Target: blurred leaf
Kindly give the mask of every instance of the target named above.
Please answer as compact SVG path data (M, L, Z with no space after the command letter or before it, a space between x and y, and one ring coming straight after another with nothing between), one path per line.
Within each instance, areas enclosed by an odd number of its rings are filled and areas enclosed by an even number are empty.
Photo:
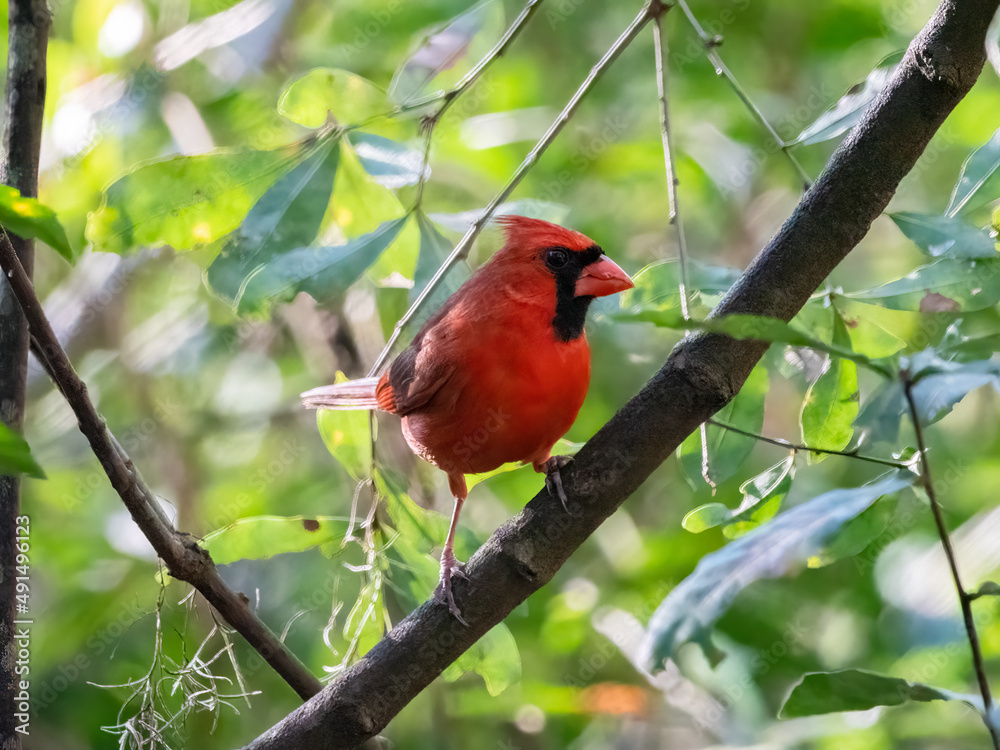
M817 554L809 558L807 564L809 568L817 568L825 566L842 559L852 557L864 551L872 542L881 537L894 517L897 505L896 497L890 496L871 506L856 517L847 522Z
M37 238L43 241L59 253L66 260L72 262L73 254L67 236L54 211L34 198L21 196L20 191L7 185L0 185L0 224L4 229L25 239Z
M901 383L894 379L881 384L869 398L865 400L858 416L855 420L854 427L859 439L859 445L863 443L871 445L883 442L893 446L898 442L901 417L908 411Z
M278 111L289 120L309 128L319 128L326 122L328 113L332 113L340 125L361 124L375 116L388 114L393 108L384 91L370 81L355 73L345 70L333 68L315 68L287 85L279 100Z
M969 596L973 599L985 596L1000 596L1000 585L992 581L984 581L975 592Z
M463 672L474 672L482 677L490 695L495 697L510 686L519 682L521 678L521 658L515 641L506 625L499 623L462 655L442 673L442 678L449 683L457 680Z
M419 181L423 167L423 157L421 153L393 140L374 134L359 132L354 132L349 135L349 140L365 171L380 184L389 188L397 188L415 184Z
M344 293L394 240L406 221L406 217L387 222L371 233L349 241L342 245L330 247L300 247L275 257L257 269L244 285L238 304L239 312L247 314L263 313L276 303L289 301L300 292L307 292L320 303Z
M129 171L105 190L100 208L89 215L85 237L100 251L122 253L130 252L142 246L168 245L179 251L214 242L237 228L247 213L275 181L299 162L307 154L298 145L273 151L229 150L194 156L177 156L139 166Z
M853 432L852 425L859 412L859 401L857 368L854 362L838 357L830 357L828 367L809 388L804 399L800 420L803 442L807 445L828 450L842 450L850 443ZM833 332L833 345L850 350L851 342L846 325L835 308L830 308L834 319ZM827 454L816 453L812 457L814 461L822 460Z
M414 276L414 285L409 294L411 304L423 290L453 250L453 244L441 234L424 213L418 213L417 218L420 235L420 251ZM467 264L459 262L441 282L424 308L429 312L423 317L428 317L470 277Z
M693 534L722 524L724 536L729 539L737 538L753 530L773 518L790 488L795 471L793 454L743 483L740 488L744 500L735 511L720 503L706 504L689 512L682 521L682 526Z
M292 517L259 516L240 519L231 524L207 534L201 542L217 565L229 564L241 560L266 559L278 554L304 551L325 544L342 540L347 533L348 521L342 518L323 516L312 517L298 516Z
M522 199L500 204L491 216L495 218L506 215L517 215L546 220L558 224L563 223L569 213L569 208L561 204L535 199ZM464 234L481 215L484 210L480 208L456 213L431 213L427 216L436 223L449 230Z
M340 155L337 138L322 140L302 162L273 185L249 212L236 232L227 239L220 254L208 269L206 277L213 291L239 310L246 283L261 269L286 253L309 243L315 239L330 200Z
M341 161L334 187L331 212L327 219L337 227L325 227L325 231L331 231L349 239L353 239L372 232L388 220L406 216L407 212L392 191L372 178L366 171L354 149L344 140L341 147ZM397 279L411 279L419 250L418 230L414 224L406 223L389 249L367 271L367 277L380 284L388 278Z
M806 347L854 362L884 375L890 375L889 368L840 344L822 342L790 324L775 318L742 314L737 314L703 320L685 320L679 313L666 310L646 310L619 314L617 318L650 322L661 327L685 330L697 330L724 334L737 339L754 339L797 346Z
M703 452L702 430L697 430L687 437L678 449L678 456L682 472L692 487L698 487L705 479L706 470L711 481L716 484L727 479L735 474L752 451L756 443L755 439L709 424L706 429L708 443ZM767 369L759 364L753 370L738 394L716 414L718 420L752 433L759 433L763 424L765 398L769 387ZM707 452L707 468L704 464L706 457Z
M966 314L949 325L941 339L934 347L945 358L960 361L985 360L991 357L1000 350L1000 310L994 308L978 312Z
M371 469L372 453L372 437L369 427L370 412L366 410L342 410L321 409L317 410L317 425L324 443L331 454L356 482L368 477ZM335 383L347 382L348 378L343 373L337 371Z
M389 89L389 94L396 102L406 103L422 94L439 74L453 67L466 55L473 40L488 24L496 27L498 18L502 24L502 5L492 0L484 0L458 15L438 31L427 37L416 51L396 72Z
M989 61L997 75L1000 76L1000 16L995 15L990 25L987 30L986 39L986 53Z
M15 476L23 474L40 479L46 479L45 473L32 456L28 443L16 432L0 421L0 476Z
M925 350L910 359L911 376L914 383L911 389L918 416L924 424L930 424L939 420L951 412L955 405L971 392L990 383L1000 393L1000 362L989 360L966 362L947 361L941 358L932 350Z
M942 256L956 258L991 258L997 255L995 242L983 231L958 218L920 214L911 212L896 212L889 215L903 233L921 249L933 257Z
M791 144L809 145L832 139L844 133L855 125L894 73L896 65L902 60L903 52L898 52L883 58L867 77L865 81L854 86L830 109L825 112L811 124L805 128Z
M449 525L449 519L442 515L425 509L415 503L406 493L399 480L389 473L380 470L375 473L375 480L377 491L386 501L386 507L394 528L398 531L404 540L412 544L418 549L430 549L443 543L446 537Z
M867 710L877 706L897 706L909 701L956 700L961 701L982 712L982 700L977 696L966 695L865 670L849 669L840 671L808 673L795 685L779 712L780 717L786 719L835 712Z
M557 224L562 224L569 215L569 208L560 203L555 203L528 198L518 200L500 204L492 214L494 219L500 216L526 216L530 219L542 219ZM462 211L453 214L443 213L431 213L426 216L436 223L453 232L466 233L483 213L483 209L475 208L468 211Z
M679 260L664 260L652 263L639 271L633 278L634 288L620 294L622 313L616 317L623 318L630 314L649 310L664 311L680 310L680 290L681 276ZM724 294L741 275L737 268L705 264L694 260L687 260L688 292L689 297L694 293L711 296Z
M896 492L910 485L915 477L901 472L892 472L865 486L829 491L778 515L774 520L701 559L694 572L673 589L652 616L642 643L643 663L649 665L651 671L661 671L665 660L672 657L681 645L688 642L697 642L706 650L710 649L710 631L716 621L728 608L738 593L756 580L788 575L821 550L832 535L882 496Z
M439 582L439 563L432 555L420 550L416 544L404 538L402 533L397 533L385 550L386 556L390 563L390 577L393 588L403 600L409 610L415 609L432 594Z
M886 307L899 310L925 311L932 302L930 312L938 312L942 310L940 297L946 298L953 310L967 312L981 310L996 305L1000 298L1000 259L967 259L941 258L927 265L918 267L902 278L871 289L845 294L850 299L877 301Z
M997 200L1000 196L1000 128L992 136L989 141L971 154L963 164L959 179L954 187L949 204L945 212L949 217L965 213ZM994 22L993 28L1000 29L1000 25ZM996 48L996 39L992 39L992 46Z

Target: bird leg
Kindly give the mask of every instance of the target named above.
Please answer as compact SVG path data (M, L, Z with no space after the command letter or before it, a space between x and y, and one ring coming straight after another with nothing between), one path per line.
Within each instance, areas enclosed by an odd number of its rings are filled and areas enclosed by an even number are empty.
M450 612L459 622L468 627L468 623L462 618L461 613L455 602L452 590L452 575L468 580L462 564L456 558L453 551L455 534L458 520L464 499L456 495L450 527L441 555L440 580L440 585L435 591L434 595L436 600L447 605Z
M573 515L568 506L568 500L563 487L560 473L560 469L568 464L572 460L572 456L557 455L549 457L546 461L535 467L537 471L542 471L546 473L545 485L550 494L556 496L561 502L567 514Z

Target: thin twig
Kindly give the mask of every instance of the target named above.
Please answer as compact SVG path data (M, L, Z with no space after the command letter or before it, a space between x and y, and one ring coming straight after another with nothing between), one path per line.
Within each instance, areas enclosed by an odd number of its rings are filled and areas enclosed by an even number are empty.
M460 241L404 315L399 319L391 336L370 371L369 376L377 375L388 361L394 346L404 330L426 301L435 291L445 276L458 262L466 257L474 240L499 205L508 198L527 173L552 143L574 114L579 104L598 79L632 41L651 18L650 9L648 3L627 28L605 53L567 103L562 111L518 167L504 188L496 195L475 220Z
M679 258L681 311L685 321L690 319L687 295L688 282L687 251L685 236L679 211L677 186L679 182L676 172L670 130L669 108L667 95L668 87L667 45L662 26L662 19L669 7L662 5L661 0L655 0L655 6L661 8L654 17L655 24L653 28L658 93L660 105L661 138L664 155L667 184L668 218L675 231Z
M994 723L992 698L971 606L972 598L963 586L958 569L956 557L931 478L931 471L926 449L921 422L912 393L913 382L908 371L903 371L901 375L904 391L913 424L921 468L921 482L927 494L937 529L958 596L971 652L972 660L984 706L982 717L991 737L995 749L1000 750L1000 732Z
M81 430L137 525L166 564L171 576L192 584L304 700L320 692L322 685L249 608L245 600L224 583L207 552L195 543L193 537L177 532L163 514L158 502L96 410L87 392L87 387L75 372L69 359L56 337L28 278L7 236L0 236L0 265L26 317L39 360L75 413Z
M490 64L505 53L511 44L538 9L542 0L529 0L521 12L494 47L451 89L440 95L441 104L437 111L425 118L425 134L426 140L424 152L423 163L414 204L414 210L420 207L423 196L434 130L446 111L471 85L475 83ZM402 105L399 112L406 111L407 105ZM426 102L419 107L426 106Z
M733 425L721 422L714 419L708 419L705 424L710 424L724 429L756 440L788 449L795 452L807 452L841 456L900 469L910 469L910 463L862 455L854 451L823 449L802 444L798 444L779 438L773 438L741 429Z
M776 142L782 152L789 160L803 182L804 189L808 189L812 183L811 179L790 149L790 145L781 138L749 96L745 90L725 64L716 50L721 42L720 37L709 35L703 28L692 13L685 0L677 0L678 3L694 30L701 40L706 50L706 54L713 65L718 76L726 78L735 93Z

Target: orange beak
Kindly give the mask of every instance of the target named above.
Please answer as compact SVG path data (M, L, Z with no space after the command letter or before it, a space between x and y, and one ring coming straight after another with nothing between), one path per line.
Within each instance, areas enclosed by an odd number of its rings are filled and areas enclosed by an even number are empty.
M606 256L602 256L599 260L584 267L580 277L576 282L574 293L578 297L586 296L599 297L614 294L632 288L634 284L630 278L619 266Z

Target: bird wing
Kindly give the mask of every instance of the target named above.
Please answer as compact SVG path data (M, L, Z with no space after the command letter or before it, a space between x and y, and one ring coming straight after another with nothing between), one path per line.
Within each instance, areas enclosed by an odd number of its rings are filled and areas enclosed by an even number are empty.
M433 337L423 337L419 343L415 342L396 359L391 367L382 377L376 389L376 398L380 409L403 416L427 404L456 373L457 367L451 358L441 356L434 346L428 344L434 341Z

